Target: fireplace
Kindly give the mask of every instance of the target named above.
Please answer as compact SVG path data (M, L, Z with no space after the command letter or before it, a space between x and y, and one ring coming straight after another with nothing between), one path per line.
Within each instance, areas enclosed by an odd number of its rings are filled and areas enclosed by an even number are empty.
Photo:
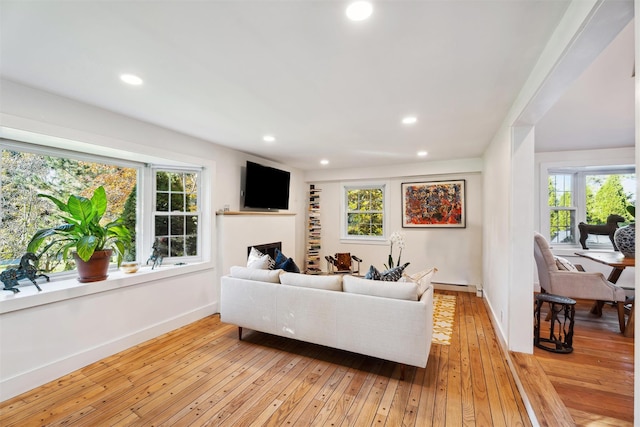
M253 246L255 248L259 251L264 254L268 254L274 261L276 258L275 252L277 248L280 252L282 249L282 242L275 242L271 243L257 245L254 245L247 247L247 258Z

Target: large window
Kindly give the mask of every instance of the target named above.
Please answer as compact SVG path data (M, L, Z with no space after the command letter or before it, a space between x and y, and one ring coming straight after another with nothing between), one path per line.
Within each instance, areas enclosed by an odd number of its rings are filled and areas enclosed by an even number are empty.
M200 170L183 168L179 170L155 167L151 165L4 140L0 140L0 146L2 157L0 165L0 271L15 264L25 252L28 242L38 229L52 227L60 222L52 214L58 212L52 201L36 196L40 193L52 195L65 202L70 194L90 197L98 186L104 186L108 197L107 212L102 220L106 222L122 219L131 233L132 239L131 249L125 256L125 260L137 260L144 263L153 243L158 242L165 261L178 261L200 257L200 212L199 208ZM58 272L75 269L73 262L55 257L55 249L40 253L40 269L50 272ZM138 197L139 188L153 189L155 198ZM145 203L153 203L154 207L145 207Z
M591 224L605 224L609 215L614 214L621 215L629 222L635 220L627 211L626 206L636 204L636 182L635 167L613 167L605 168L598 168L583 168L550 170L548 178L549 235L551 243L558 243L577 244L579 239L578 222L584 222ZM590 235L587 241L589 246L612 247L608 236Z
M198 207L198 173L191 171L155 170L156 195L154 219L154 225L155 243L160 253L164 256L177 257L194 256L198 255L198 227L200 213Z
M344 186L344 221L343 238L376 239L384 238L385 232L384 226L385 222L385 185L373 185L369 186Z

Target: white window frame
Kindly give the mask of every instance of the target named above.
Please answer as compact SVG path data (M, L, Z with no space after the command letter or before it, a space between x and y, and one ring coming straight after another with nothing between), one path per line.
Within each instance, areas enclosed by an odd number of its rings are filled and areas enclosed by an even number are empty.
M573 207L560 209L575 211L575 228L574 233L576 237L575 243L553 243L554 246L565 248L581 248L579 241L580 235L577 226L580 222L586 222L586 176L591 175L622 174L636 173L636 166L622 163L618 164L611 163L607 164L591 164L591 162L558 162L556 163L541 163L540 172L540 231L546 238L550 240L550 227L549 220L551 209L548 205L548 179L551 174L573 174ZM598 242L589 242L590 249L613 250L611 242L606 236Z
M388 203L388 195L387 193L388 183L376 182L370 182L366 183L341 183L341 209L340 213L341 217L341 240L350 243L356 242L369 243L387 243L388 223L389 212ZM347 216L348 212L347 191L356 189L364 190L369 189L380 189L383 194L383 232L381 236L362 236L364 235L352 236L347 234L348 226Z
M197 225L197 254L193 256L171 257L170 255L163 258L163 262L192 262L201 260L202 256L202 222L203 218L201 205L202 185L202 168L192 168L182 167L180 168L155 165L151 168L151 179L153 183L153 193L151 214L149 220L151 231L151 251L156 238L155 231L155 222L156 216L167 214L167 212L162 212L156 211L157 193L158 195L156 175L157 172L182 173L195 173L197 176L197 211L188 214L198 216ZM185 212L180 213L185 215Z

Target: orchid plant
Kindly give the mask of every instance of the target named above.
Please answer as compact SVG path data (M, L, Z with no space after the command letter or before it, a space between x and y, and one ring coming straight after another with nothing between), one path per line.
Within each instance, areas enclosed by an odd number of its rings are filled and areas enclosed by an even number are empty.
M405 246L405 233L397 231L394 231L390 237L390 253L388 259L388 265L385 264L385 268L390 269L395 267L393 266L399 266L401 261L402 251ZM397 261L394 265L393 255L393 250L395 244L399 250Z

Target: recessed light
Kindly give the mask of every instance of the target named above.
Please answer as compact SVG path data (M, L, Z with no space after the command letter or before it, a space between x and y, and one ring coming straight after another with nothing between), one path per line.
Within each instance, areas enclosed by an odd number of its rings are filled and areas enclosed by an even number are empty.
M323 160L320 160L320 164L323 165L327 165L329 164L329 160L325 159L321 159Z
M263 138L264 141L267 142L275 142L275 137L271 135L265 135Z
M355 21L361 21L366 19L370 17L372 13L373 9L372 4L368 1L356 1L348 5L346 10L346 14L349 19Z
M425 157L429 154L428 153L427 151L419 151L418 150L417 155L421 157Z
M402 119L402 123L405 124L414 124L417 122L417 118L414 116L407 116Z
M131 74L120 74L120 79L124 82L131 85L137 86L142 84L143 80L138 76Z

